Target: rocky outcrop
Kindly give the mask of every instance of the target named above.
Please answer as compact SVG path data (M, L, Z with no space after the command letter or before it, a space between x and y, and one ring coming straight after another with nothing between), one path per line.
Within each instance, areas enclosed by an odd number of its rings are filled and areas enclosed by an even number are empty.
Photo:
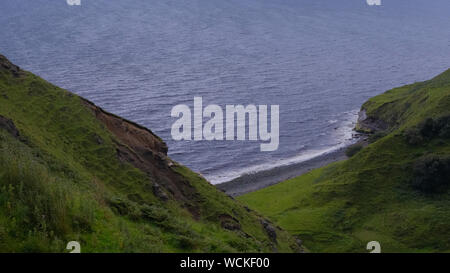
M221 225L224 229L233 230L241 230L241 226L238 220L235 218L228 214L221 214L223 215L219 215L219 220L221 224Z
M4 129L14 137L17 138L20 136L18 130L11 119L9 119L0 115L0 129Z
M388 124L385 122L379 119L372 117L368 117L366 111L367 110L362 109L358 114L358 120L355 130L361 133L367 133L369 134L381 131L384 131L388 129Z
M261 221L261 225L262 225L269 238L274 242L278 241L277 240L277 234L275 229L267 220L263 219Z
M0 56L0 71L7 71L11 73L14 77L19 77L25 74L25 72L21 70L19 66L12 64L5 56L1 55Z

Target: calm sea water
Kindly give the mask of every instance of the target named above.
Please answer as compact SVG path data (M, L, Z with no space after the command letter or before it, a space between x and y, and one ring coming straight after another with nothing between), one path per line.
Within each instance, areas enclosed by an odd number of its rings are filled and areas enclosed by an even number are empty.
M80 7L69 7L64 0L0 0L0 52L22 67L35 73L55 84L87 98L109 111L127 118L150 128L168 143L171 157L203 174L214 183L226 181L242 173L303 160L343 145L349 139L357 111L365 100L390 88L405 84L428 79L450 67L450 0L382 0L382 7L369 6L363 0L83 0ZM171 107L181 103L193 105L193 96L202 96L205 104L280 104L280 146L277 152L260 152L259 142L217 141L172 141L170 129L174 119L170 117Z

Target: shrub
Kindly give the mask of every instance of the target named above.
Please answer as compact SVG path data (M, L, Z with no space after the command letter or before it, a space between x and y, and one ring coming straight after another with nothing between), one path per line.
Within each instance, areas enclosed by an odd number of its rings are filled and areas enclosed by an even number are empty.
M446 189L450 184L450 157L428 156L419 159L414 163L413 168L413 173L412 186L417 189L425 193L433 193L441 191Z
M436 131L435 124L434 120L431 118L427 118L426 120L419 125L421 135L426 138L431 138L436 135Z
M385 131L379 131L375 133L370 135L368 139L369 143L373 143L382 138L386 136L387 134L387 132Z
M408 143L412 145L419 145L425 142L437 137L444 138L450 138L450 116L445 116L440 118L436 119L429 118L415 127L409 129L405 131L404 135Z
M435 125L438 129L439 137L444 138L450 138L450 116L446 116L446 117L441 118L436 121L436 125Z
M359 151L363 149L363 145L361 144L355 144L350 146L349 146L346 151L346 155L349 157L351 157L358 153Z
M413 145L418 145L423 143L424 142L424 138L420 132L420 131L418 128L414 127L415 128L411 128L405 131L404 135L408 144Z

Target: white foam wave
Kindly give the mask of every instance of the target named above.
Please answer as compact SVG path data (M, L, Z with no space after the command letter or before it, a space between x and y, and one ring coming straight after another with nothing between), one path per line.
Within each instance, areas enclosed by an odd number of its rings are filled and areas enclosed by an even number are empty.
M272 169L283 166L295 164L307 161L319 156L334 152L355 142L353 138L353 129L357 119L358 111L360 110L354 110L345 113L345 116L344 120L337 129L330 133L337 138L337 144L332 146L320 149L307 150L298 155L288 158L276 160L275 162L265 163L244 168L235 170L229 170L222 173L203 175L213 184L218 184L230 181L244 175Z

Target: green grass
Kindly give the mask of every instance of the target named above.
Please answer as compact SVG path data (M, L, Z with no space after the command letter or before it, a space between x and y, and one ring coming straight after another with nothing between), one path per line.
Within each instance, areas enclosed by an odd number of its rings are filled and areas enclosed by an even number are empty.
M118 159L117 146L120 141L99 122L78 96L59 88L28 72L23 72L23 76L17 77L0 66L0 115L12 120L20 133L20 137L16 138L0 126L0 252L65 252L66 243L73 240L81 242L81 252L270 252L275 251L290 252L299 250L293 237L283 230L277 230L277 242L273 243L261 225L261 217L219 191L202 178L185 167L179 166L175 172L186 178L195 190L191 203L198 207L199 215L195 218L182 203L173 198L165 202L156 197L149 188L154 181L142 171ZM223 214L232 215L242 227L233 231L222 228L218 217Z
M381 137L346 161L335 163L301 176L238 198L252 208L265 215L292 234L302 238L306 247L312 252L366 252L365 246L370 241L380 241L383 252L450 252L450 194L448 189L432 194L425 194L412 187L410 182L413 176L412 167L415 162L427 155L450 155L450 139L437 137L425 140L418 145L412 145L407 142L404 135L406 131L418 126L428 118L436 119L450 115L450 69L432 80L394 89L371 99L363 105L368 117L383 121L390 126L388 131Z

